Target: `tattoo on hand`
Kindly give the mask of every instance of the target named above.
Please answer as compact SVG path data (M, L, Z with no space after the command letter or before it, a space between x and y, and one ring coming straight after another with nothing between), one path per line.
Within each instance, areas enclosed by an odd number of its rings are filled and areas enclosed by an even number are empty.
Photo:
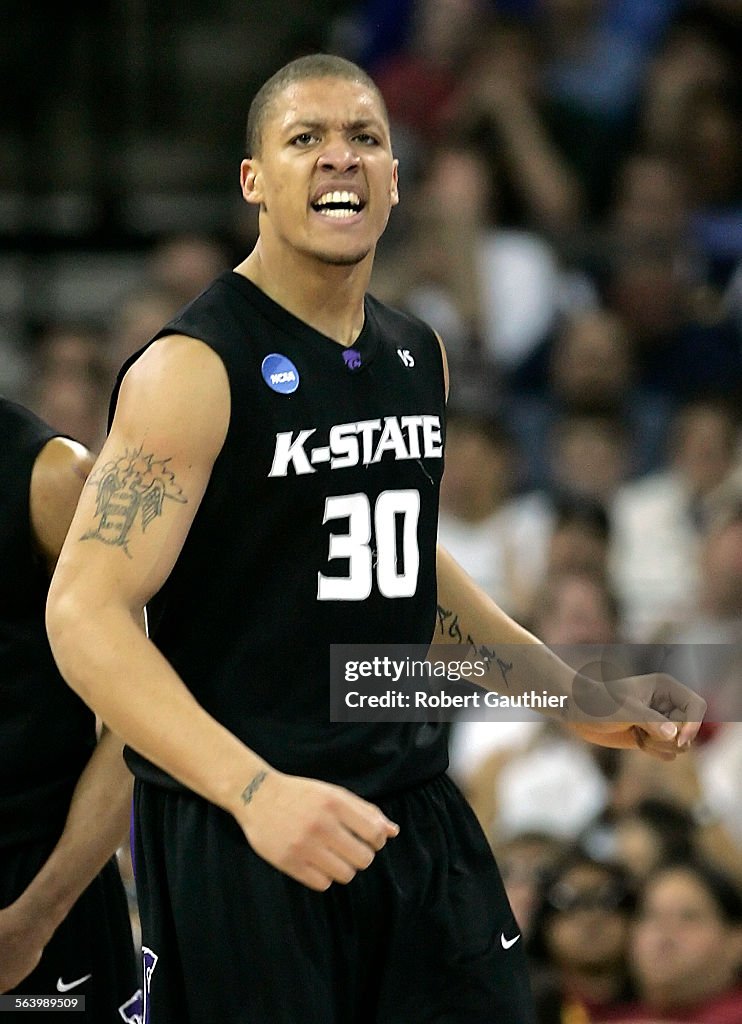
M457 613L452 610L445 609L439 605L437 608L438 624L441 636L447 636L459 644L466 644L467 652L471 649L476 657L485 663L488 671L493 664L497 665L505 685L509 687L508 674L513 670L513 663L505 661L498 656L495 649L478 643L468 632L464 638Z
M241 794L241 799L245 805L249 804L262 783L267 776L267 772L263 770L260 770L245 788Z
M153 453L145 454L141 448L133 450L126 449L121 456L107 462L89 477L87 485L97 487L96 525L81 536L80 540L97 539L106 544L123 548L127 557L131 557L128 546L131 529L138 518L143 533L152 520L162 515L165 500L170 499L182 504L188 502L168 465L170 458L156 458Z

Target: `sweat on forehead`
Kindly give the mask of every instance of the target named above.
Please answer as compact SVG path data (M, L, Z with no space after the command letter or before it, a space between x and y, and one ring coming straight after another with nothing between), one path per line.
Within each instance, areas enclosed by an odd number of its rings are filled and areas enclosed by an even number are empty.
M262 133L270 108L275 99L290 86L297 83L324 78L333 78L357 83L368 89L378 100L384 119L388 124L388 115L383 98L377 86L364 70L352 62L344 58L328 54L312 54L292 61L281 68L265 82L253 99L248 112L246 135L246 156L251 157L259 153Z

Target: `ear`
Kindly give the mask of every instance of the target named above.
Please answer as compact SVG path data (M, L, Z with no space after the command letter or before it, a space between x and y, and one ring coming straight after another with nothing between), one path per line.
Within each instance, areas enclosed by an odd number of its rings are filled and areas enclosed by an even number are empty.
M398 179L398 167L399 163L396 158L393 162L392 177L391 192L390 190L391 205L396 206L399 202Z
M263 199L261 183L261 177L259 171L258 161L254 158L246 158L241 162L240 169L240 182L242 194L246 202L253 204L260 204Z

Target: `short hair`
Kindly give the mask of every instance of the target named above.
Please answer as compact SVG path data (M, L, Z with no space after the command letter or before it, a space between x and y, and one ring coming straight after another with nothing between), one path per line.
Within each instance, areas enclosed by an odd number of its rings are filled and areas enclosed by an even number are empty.
M303 56L289 62L272 75L261 87L253 98L248 112L246 132L246 155L251 157L259 153L263 131L269 107L280 93L289 86L295 83L320 78L335 78L358 83L373 92L379 101L385 120L389 121L387 109L380 89L369 75L359 66L351 61L339 56L325 53L316 53Z

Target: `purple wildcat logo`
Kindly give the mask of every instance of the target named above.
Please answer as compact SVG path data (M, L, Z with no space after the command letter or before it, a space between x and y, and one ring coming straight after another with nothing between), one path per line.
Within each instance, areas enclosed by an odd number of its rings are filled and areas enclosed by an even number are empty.
M129 1017L124 1016L123 1007L119 1011L124 1020L133 1024L150 1024L150 997L151 981L159 956L148 947L143 945L142 949L143 965L143 993L136 993L143 996L141 1007L141 1016L137 1017L134 1005L131 1008ZM124 1005L128 1007L129 1003Z
M343 351L342 356L347 368L352 371L358 370L361 366L362 362L360 352L351 348Z
M144 1017L142 989L139 989L131 998L118 1008L119 1015L126 1024L143 1024Z

